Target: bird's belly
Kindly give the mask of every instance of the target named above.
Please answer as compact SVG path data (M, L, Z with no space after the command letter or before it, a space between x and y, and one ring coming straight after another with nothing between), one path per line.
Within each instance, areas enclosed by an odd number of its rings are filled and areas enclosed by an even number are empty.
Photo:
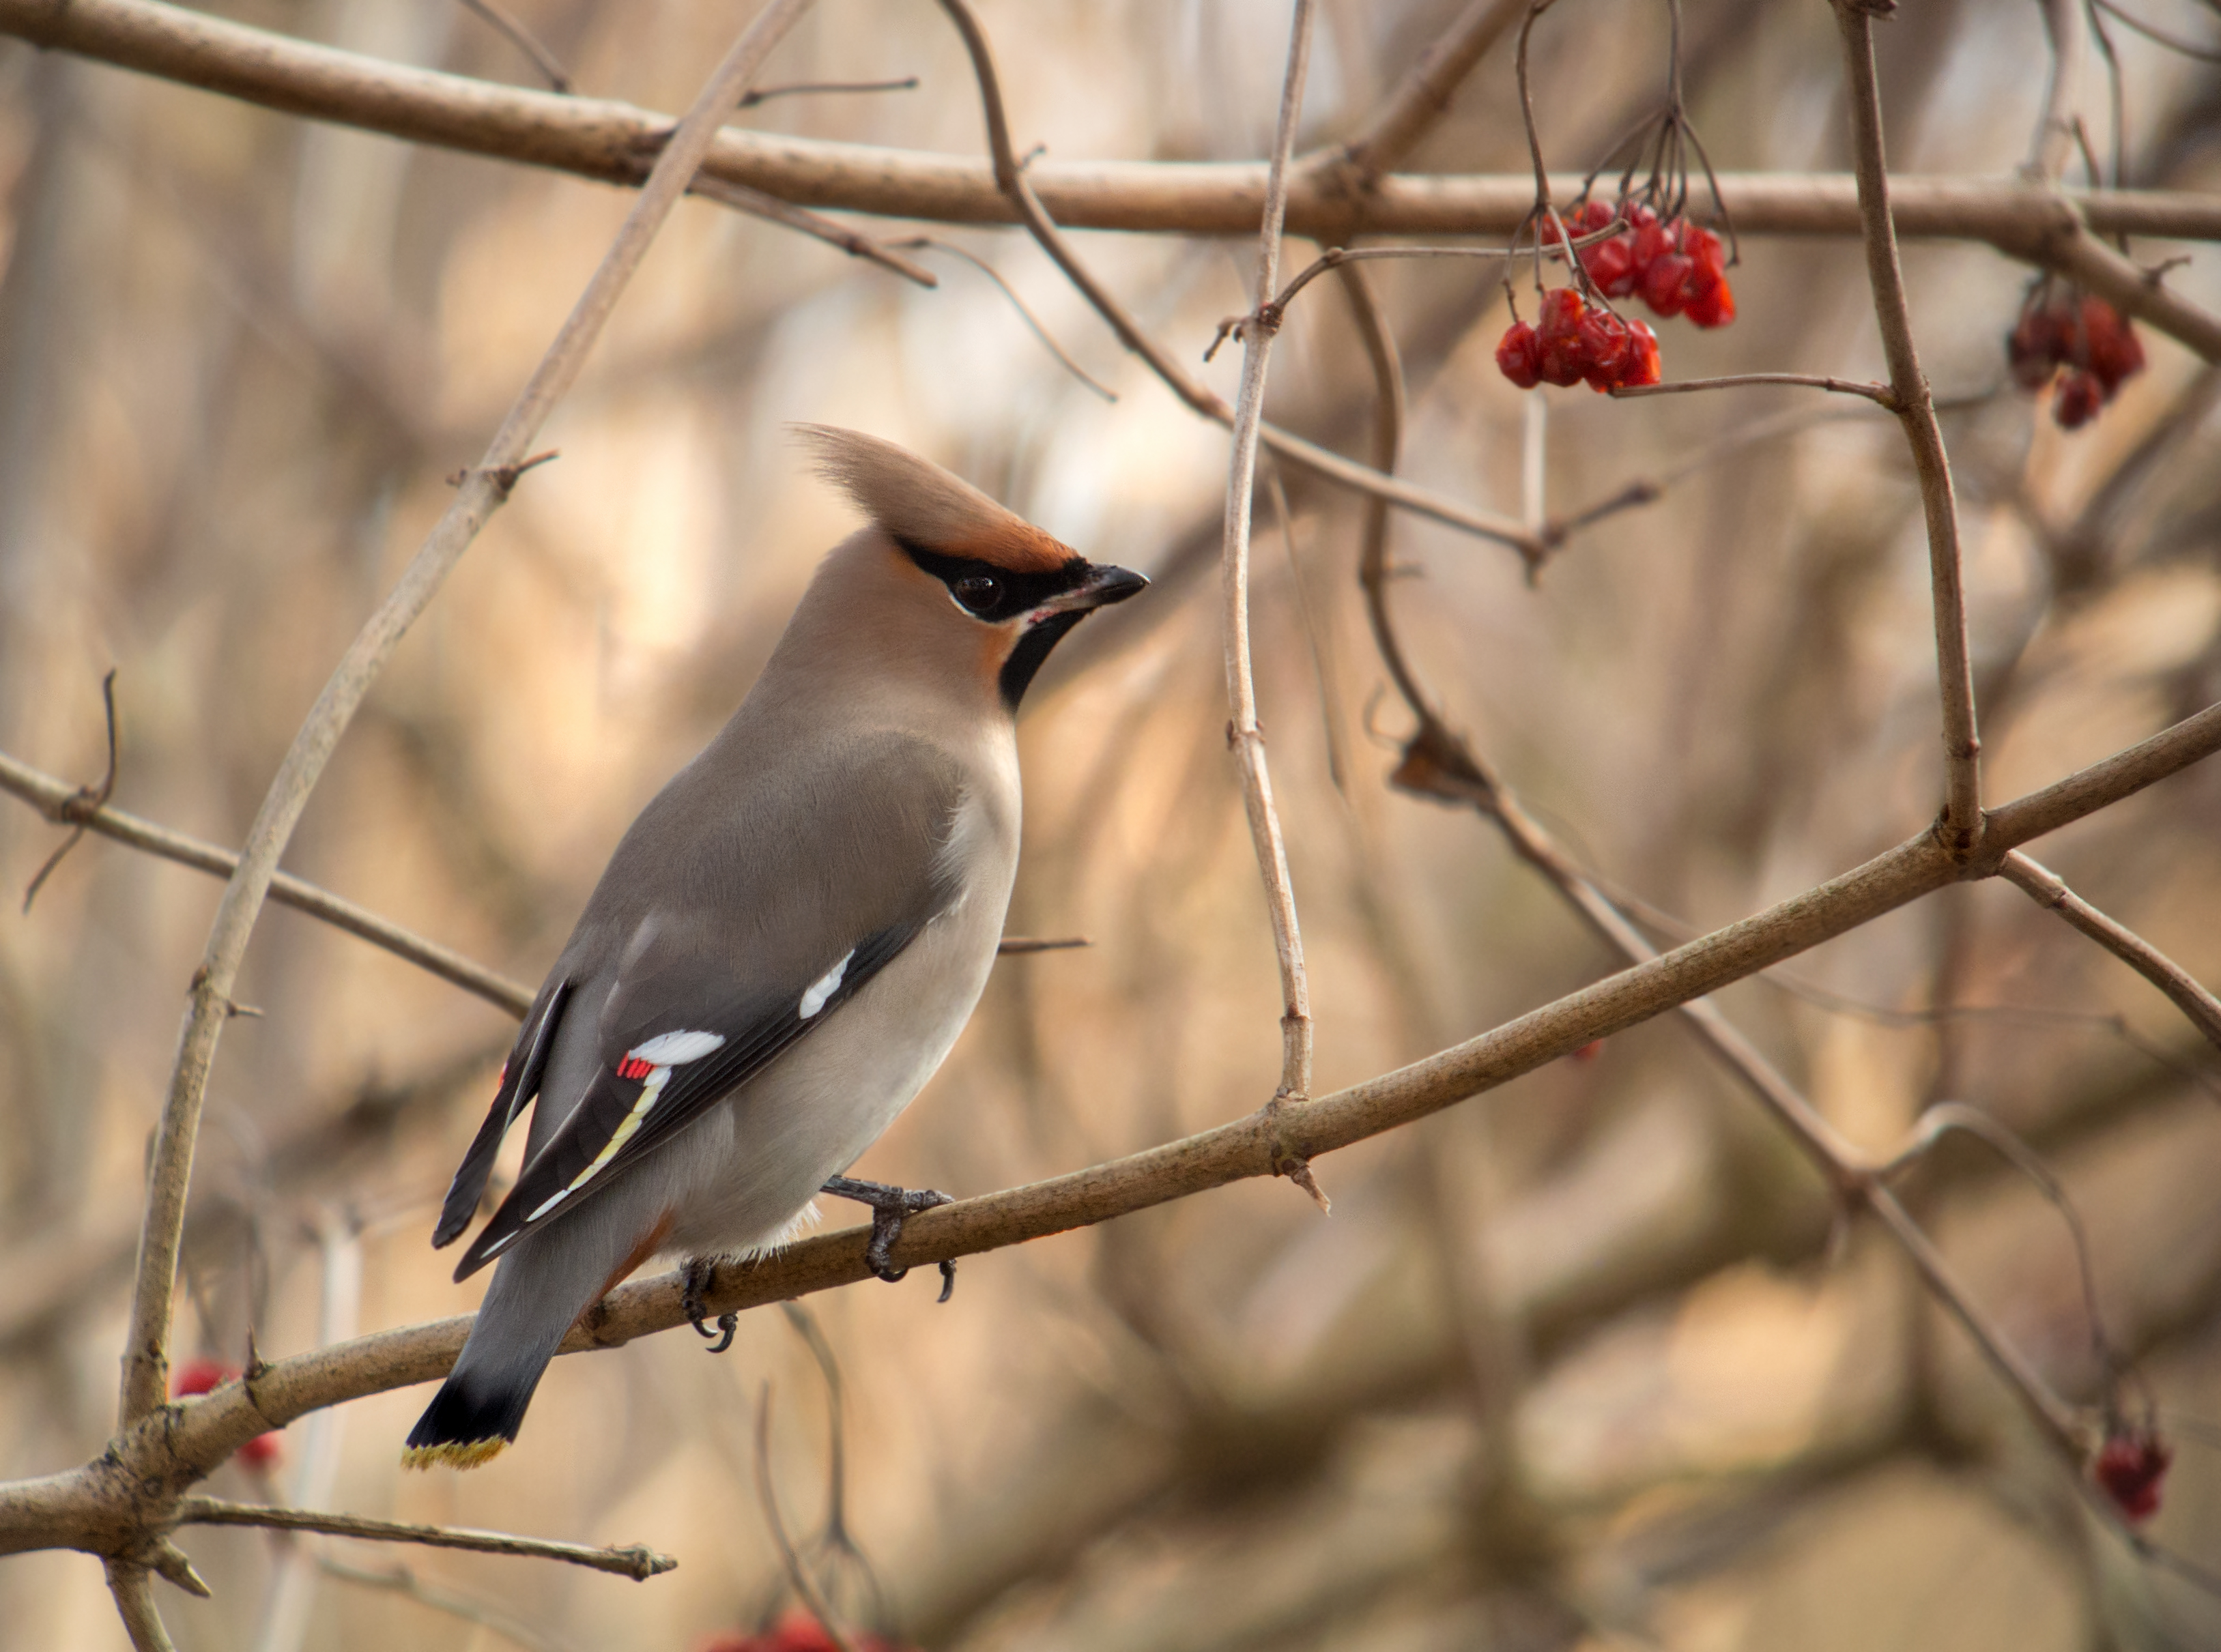
M971 1015L993 962L1008 901L1008 883L977 891L961 907L935 920L828 1022L734 1095L714 1107L664 1150L685 1168L666 1250L685 1255L740 1255L781 1244L807 1220L809 1205L827 1178L848 1169L891 1124L940 1066Z

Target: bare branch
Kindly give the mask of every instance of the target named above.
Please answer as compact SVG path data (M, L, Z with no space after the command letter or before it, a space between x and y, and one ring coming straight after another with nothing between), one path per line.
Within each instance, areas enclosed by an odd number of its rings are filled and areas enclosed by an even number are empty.
M384 62L149 0L0 0L0 34L305 116L360 127L409 140L625 184L637 183L674 124L669 117L615 101L565 97ZM704 163L710 173L804 205L950 222L1018 223L1022 216L986 165L960 158L727 129ZM1901 235L1998 240L2035 228L2063 203L2099 233L2221 240L2221 199L2195 191L2030 191L1975 175L1893 179L1893 208ZM1224 234L1251 233L1261 213L1266 170L1255 165L1040 162L1028 169L1042 203L1065 227ZM1534 193L1528 176L1385 175L1366 191L1355 220L1348 195L1304 170L1291 183L1287 233L1334 240L1355 233L1506 236L1527 217ZM1854 180L1842 175L1720 174L1721 194L1741 233L1852 235L1861 232ZM1552 187L1572 196L1581 180L1570 174Z
M1276 1125L1258 1114L1057 1178L940 1207L911 1219L894 1251L898 1266L981 1253L1098 1223L1273 1171L1276 1141L1310 1158L1412 1122L1816 946L1959 880L1990 874L1990 866L1960 867L1926 831L1827 883L1568 994L1474 1038L1343 1090L1281 1110ZM248 1382L234 1381L126 1431L111 1449L126 1483L119 1485L106 1461L41 1479L0 1484L0 1554L48 1546L109 1553L135 1529L128 1487L141 1481L182 1486L211 1470L247 1439L318 1408L444 1375L472 1325L466 1314L372 1335L266 1365ZM1992 813L1985 844L1998 857L2020 843L2098 811L2221 750L2221 703L2122 752ZM720 1270L707 1304L712 1312L738 1311L866 1279L869 1228L857 1227L804 1239L757 1263ZM620 1287L585 1315L564 1343L566 1352L611 1347L688 1322L676 1273Z
M933 248L963 259L988 277L1010 302L1038 340L1070 373L1107 402L1117 402L1117 394L1083 369L1027 306L1010 284L992 265L954 243L928 236L918 236L898 244L906 248Z
M318 1568L328 1576L360 1586L391 1592L436 1611L481 1627L516 1644L532 1649L534 1652L555 1644L516 1618L484 1601L422 1583L406 1567L397 1567L387 1573L357 1568L322 1555L317 1560Z
M1724 389L1773 385L1802 386L1863 397L1890 411L1898 411L1893 391L1886 386L1828 377L1787 373L1764 372L1724 376L1713 378L1663 382L1649 385L1614 387L1609 394L1619 400Z
M528 28L487 0L460 0L465 8L488 23L532 63L554 92L566 95L574 90L574 84L554 54Z
M838 222L742 184L698 173L688 191L809 235L854 256L873 262L925 288L935 289L940 284L934 273L889 247Z
M1313 0L1295 0L1266 206L1259 239L1254 312L1239 327L1244 346L1242 377L1236 405L1222 538L1222 583L1226 682L1230 714L1227 736L1242 772L1246 810L1266 895L1282 989L1282 1064L1279 1087L1266 1110L1275 1119L1284 1105L1307 1098L1311 1082L1313 1031L1303 944L1281 823L1275 806L1265 743L1258 724L1248 615L1249 556L1258 445L1266 377L1279 317L1266 312L1277 290L1289 162L1309 65ZM1324 1210L1328 1203L1302 1156L1275 1147L1273 1169L1303 1186Z
M737 108L746 109L778 98L806 95L869 94L891 91L916 90L921 83L915 75L898 78L868 81L820 81L791 83L750 90L742 95Z
M771 0L726 55L666 147L587 288L486 450L397 585L352 644L298 732L266 796L217 913L191 994L191 1005L152 1152L144 1225L119 1397L120 1420L126 1428L159 1410L168 1387L167 1344L186 1200L207 1082L241 961L279 858L327 760L377 673L488 518L505 502L541 426L573 380L618 297L741 92L809 0ZM116 1587L119 1609L131 1620L134 1579L124 1575Z
M154 1606L146 1567L111 1558L106 1567L107 1580L126 1630L136 1652L177 1652Z
M103 677L102 687L107 734L107 759L103 778L97 784L77 788L49 814L49 818L72 821L72 831L39 868L27 887L21 910L28 915L40 890L58 866L85 834L88 816L99 811L113 795L118 775L119 745L114 692L116 672L112 668Z
M365 1540L401 1542L482 1553L555 1560L642 1581L677 1568L677 1560L641 1545L605 1548L483 1530L383 1520L355 1516L241 1503L194 1495L179 1500L176 1518L178 1524L253 1526L276 1530L316 1532Z
M1357 134L1336 148L1306 159L1300 170L1304 173L1329 170L1340 172L1344 187L1367 188L1380 174L1392 170L1405 159L1446 113L1456 89L1524 9L1526 0L1469 0L1443 34L1426 48L1390 98L1367 119Z
M1853 0L1834 0L1845 50L1853 139L1870 284L1891 378L1891 391L1918 478L1930 552L1931 592L1946 764L1946 801L1939 827L1947 848L1962 859L1976 852L1981 832L1978 736L1956 506L1949 463L1929 387L1916 352L1890 207L1879 90L1872 44L1873 17Z
M2173 1001L2208 1040L2221 1049L2221 1001L2174 961L2134 932L2081 899L2055 873L2020 851L2008 852L2001 863L2001 875L2039 904L2054 911L2068 924L2094 940L2140 974Z
M808 1571L787 1531L777 1496L770 1463L771 1389L767 1381L760 1390L754 1432L754 1466L759 1501L788 1579L801 1600L838 1652L854 1652L854 1645L837 1624L829 1606Z
M267 897L347 932L520 1017L530 1007L533 990L302 879L278 871L271 879ZM239 855L106 805L94 807L83 801L80 790L0 752L0 789L28 802L56 824L71 823L166 859L227 879L238 868Z

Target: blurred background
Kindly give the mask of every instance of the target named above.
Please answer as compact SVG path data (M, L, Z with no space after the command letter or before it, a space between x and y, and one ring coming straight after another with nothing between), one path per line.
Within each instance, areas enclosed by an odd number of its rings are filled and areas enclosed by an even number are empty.
M869 1568L820 1547L851 1622L935 1649L2013 1649L2221 1644L2221 1602L2139 1560L1898 1256L1860 1228L1833 1242L1818 1179L1669 1017L1319 1166L1330 1219L1286 1183L1252 1184L968 1262L950 1306L929 1273L811 1299L806 1306L845 1387L846 1524ZM1022 725L1029 793L1012 933L1086 936L1086 950L1004 958L954 1057L859 1169L975 1194L1237 1117L1270 1094L1279 1065L1271 940L1228 752L1214 565L1227 438L1184 410L1020 233L929 228L993 266L1116 402L1067 373L978 271L944 252L935 291L697 200L683 204L545 441L535 471L416 629L317 793L289 869L530 982L550 962L632 814L737 703L816 559L855 524L785 433L794 421L846 423L904 442L955 469L1091 556L1150 571L1148 599L1097 619L1060 651ZM100 679L112 667L122 735L118 806L226 845L241 840L282 751L345 643L447 498L562 318L628 206L624 192L314 124L0 40L0 748L75 784L103 757ZM1784 390L1616 402L1579 390L1533 394L1496 371L1502 289L1469 263L1372 266L1411 379L1406 472L1517 517L1567 514L1650 477L1664 496L1572 539L1536 580L1503 548L1407 518L1394 524L1392 589L1409 649L1480 751L1662 943L1782 899L1918 831L1940 799L1926 553L1901 436L1877 409ZM530 1561L189 1528L182 1536L216 1593L161 1592L179 1646L694 1649L781 1604L783 1569L756 1482L755 1428L768 1395L769 1484L806 1546L829 1508L829 1392L788 1315L746 1315L732 1352L691 1336L557 1363L516 1449L476 1473L404 1476L404 1390L297 1424L273 1463L233 1464L207 1490L594 1542L646 1541L682 1568L647 1585ZM1843 1131L1878 1150L1933 1100L1969 1101L2011 1122L2056 1167L2088 1235L2109 1335L2136 1362L2178 1459L2149 1530L2221 1568L2221 1113L2212 1053L2149 986L1999 884L1955 888L1730 991L1723 1003ZM1986 248L1917 242L1905 250L1924 362L1948 414L1968 557L1989 797L2055 778L2221 695L2221 376L2147 332L2149 367L2092 427L2061 432L2004 374L2027 273ZM494 1007L274 907L224 1036L197 1168L176 1356L239 1362L468 1308L427 1242L445 1183L478 1121L514 1025ZM1285 473L1292 521L1260 508L1255 620L1267 726L1311 959L1323 1092L1476 1033L1618 965L1480 819L1390 789L1407 731L1363 623L1350 496ZM49 1471L96 1454L110 1426L147 1138L217 884L96 838L79 845L23 915L20 891L61 836L0 799L0 1474ZM1288 9L1263 0L983 0L1021 147L1059 158L1244 159L1270 140ZM2010 185L2039 118L2049 54L2031 0L1927 0L1879 28L1892 164ZM1693 118L1724 170L1841 171L1848 165L1836 26L1826 6L1686 0L1685 72ZM772 81L918 77L914 90L793 97L747 111L768 130L974 155L980 115L966 61L933 7L823 0L778 52ZM2099 1377L2065 1225L2026 1182L1962 1142L1907 1185L1913 1206L2021 1348L2081 1400ZM2221 774L2209 764L2033 850L2209 982L2221 977ZM1660 323L1667 375L1882 371L1857 247L1752 238L1730 328ZM1656 107L1667 19L1657 0L1567 0L1536 32L1536 106L1548 159L1596 161ZM585 92L676 109L749 9L510 0ZM454 0L226 3L225 16L392 59L536 84L531 63ZM2221 170L2221 73L2113 24L2131 184L2211 189ZM1245 305L1249 242L1084 234L1082 256L1185 358ZM1302 142L1348 136L1457 9L1444 0L1329 0ZM1298 304L1273 361L1276 420L1362 455L1372 377L1330 283ZM0 1562L0 1644L99 1649L124 1642L97 1567L75 1554ZM1524 166L1508 38L1481 62L1412 169L1516 172ZM2188 0L2144 0L2139 16L2203 42L2215 20ZM2074 103L2102 151L2111 128L2100 59ZM2169 277L2221 303L2212 257Z

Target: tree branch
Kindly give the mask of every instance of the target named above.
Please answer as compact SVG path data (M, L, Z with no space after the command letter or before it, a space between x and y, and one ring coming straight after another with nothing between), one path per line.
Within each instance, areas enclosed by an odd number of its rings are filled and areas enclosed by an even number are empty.
M1890 371L1891 391L1918 477L1930 555L1931 592L1946 764L1946 798L1940 828L1947 849L1962 860L1974 852L1981 830L1978 735L1956 508L1949 466L1929 386L1917 355L1890 205L1879 91L1872 45L1872 16L1854 0L1834 0L1845 50L1853 142L1868 271L1876 315Z
M1063 1176L940 1207L911 1219L893 1253L898 1266L974 1255L1109 1220L1238 1181L1273 1175L1276 1144L1308 1159L1408 1124L1830 940L1951 882L1994 874L1995 862L1957 864L1928 830L1824 885L1567 995L1474 1038L1339 1092L1282 1108L1275 1122L1261 1113ZM147 1517L257 1435L323 1406L441 1377L454 1363L472 1322L466 1314L367 1336L271 1363L124 1430L101 1459L72 1471L0 1485L0 1554L59 1546L111 1555L141 1541ZM2221 702L2114 756L1992 813L1984 844L1998 861L2019 844L2096 812L2221 750ZM708 1300L711 1312L741 1310L864 1280L869 1229L859 1227L813 1237L748 1266L721 1270ZM568 1353L611 1347L688 1322L676 1273L621 1286L581 1318L563 1345Z
M1309 65L1313 0L1294 0L1288 53L1257 256L1255 309L1238 327L1243 344L1242 371L1236 406L1222 535L1222 572L1225 666L1229 714L1228 738L1242 772L1245 807L1266 895L1281 985L1283 1055L1279 1087L1267 1107L1268 1116L1310 1094L1313 1032L1302 938L1281 823L1274 803L1267 755L1258 722L1249 626L1249 557L1258 441L1270 351L1279 318L1267 312L1277 292L1289 162ZM1274 1169L1303 1186L1324 1210L1328 1202L1302 1157L1276 1150Z
M1304 162L1304 173L1330 173L1335 187L1367 190L1380 175L1395 169L1447 113L1454 91L1525 9L1526 0L1470 0L1444 33L1426 48L1393 93L1348 140Z
M551 1559L641 1581L676 1568L678 1561L641 1544L605 1548L483 1530L390 1521L355 1516L241 1503L195 1495L179 1500L175 1517L178 1524L219 1524L322 1533L366 1540L402 1542L482 1553Z
M311 883L281 871L272 876L267 898L310 915L378 946L521 1018L530 1007L533 990ZM239 855L109 806L81 807L78 789L0 752L0 789L22 800L53 823L78 826L160 857L227 879L237 870Z
M1787 1131L1847 1206L1861 1202L1874 1207L1929 1284L2069 1459L2080 1466L2083 1449L2074 1412L1988 1316L1879 1179L1881 1167L1839 1132L1707 996L1680 1002L1679 1012L1701 1040ZM1386 514L1367 524L1361 568L1377 645L1419 727L1409 741L1392 782L1409 790L1452 803L1469 805L1498 826L1516 854L1544 876L1592 932L1633 965L1655 960L1657 951L1519 802L1518 798L1464 738L1450 728L1418 683L1393 624L1386 594ZM1394 433L1402 421L1403 380L1394 346L1369 291L1361 281L1349 290L1378 384L1376 431L1390 433L1379 463L1392 465Z
M723 59L662 155L586 290L490 444L481 464L467 472L452 503L391 593L352 644L300 729L267 793L224 895L191 988L191 1004L151 1156L146 1212L119 1397L120 1424L127 1429L163 1406L168 1379L166 1350L186 1200L206 1085L241 963L283 851L328 758L381 667L484 524L509 496L541 426L574 379L617 298L748 82L810 0L771 0ZM119 1609L131 1620L127 1578L116 1590Z
M303 116L351 125L409 140L560 170L615 184L638 184L675 123L667 116L616 101L562 96L380 61L150 0L0 0L0 34ZM704 165L709 176L742 184L800 205L949 222L1019 223L1023 217L987 166L966 158L731 130L721 133ZM2221 240L2221 197L2191 191L2046 190L1992 177L1960 175L1894 178L1893 209L1901 235L2005 241L2067 212L2100 234ZM1248 235L1261 219L1266 169L1252 164L1040 161L1027 169L1043 206L1066 228ZM1376 234L1507 236L1532 209L1533 181L1523 175L1384 175L1366 193L1356 228ZM1742 234L1856 235L1861 228L1854 180L1842 175L1720 174L1722 197ZM1286 233L1329 240L1353 233L1351 201L1323 184L1306 164L1291 182ZM1552 189L1577 194L1580 177L1569 174Z
M2221 1049L2221 1001L2174 961L2135 932L2078 896L2056 874L2020 851L2009 852L2001 862L2001 875L2041 906L2054 911L2068 925L2093 939L2139 973L2174 1001L2209 1041Z

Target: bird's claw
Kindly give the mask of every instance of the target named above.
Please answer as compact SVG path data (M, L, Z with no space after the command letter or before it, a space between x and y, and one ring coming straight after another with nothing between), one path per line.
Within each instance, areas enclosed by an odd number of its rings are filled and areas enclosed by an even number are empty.
M714 1331L704 1323L708 1315L707 1296L714 1283L716 1260L713 1257L693 1257L686 1262L683 1276L682 1310L697 1334L713 1343L706 1351L718 1355L729 1350L737 1330L738 1312L728 1312L718 1316Z
M837 1175L823 1184L822 1192L867 1204L873 1211L873 1233L866 1252L867 1265L875 1277L890 1283L901 1281L910 1270L892 1265L892 1253L909 1215L954 1202L953 1196L933 1189L905 1189L893 1185ZM954 1259L942 1259L938 1265L943 1282L937 1301L947 1302L953 1293L955 1268Z

